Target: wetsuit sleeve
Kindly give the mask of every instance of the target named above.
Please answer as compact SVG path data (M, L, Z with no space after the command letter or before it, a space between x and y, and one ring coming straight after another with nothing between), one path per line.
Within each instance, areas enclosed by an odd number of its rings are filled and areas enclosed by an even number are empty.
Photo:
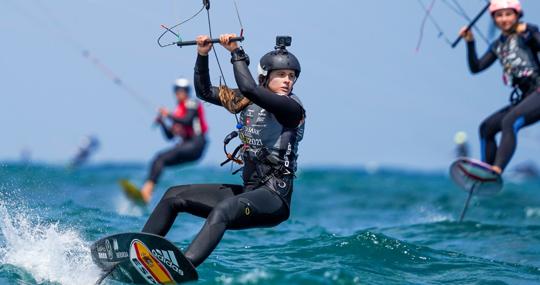
M168 117L172 122L180 124L184 126L191 126L195 117L196 117L197 113L197 109L195 109L187 108L185 116L181 118L173 116L175 115L170 114Z
M168 140L170 140L174 138L174 136L172 132L161 119L159 122L159 123L163 132L163 133Z
M274 115L279 122L285 127L294 128L298 126L304 117L304 109L300 104L290 97L278 95L263 87L257 85L250 72L248 66L246 54L239 55L236 53L243 53L243 50L239 49L233 51L233 66L235 79L240 91L245 97Z
M530 34L530 41L529 45L536 53L540 52L540 32L538 26L530 24L527 24L527 29Z
M493 51L492 47L479 59L476 52L475 41L470 41L472 42L467 42L467 46L468 62L470 70L473 74L478 73L486 69L492 65L496 61L497 57Z
M213 87L210 80L208 62L209 61L208 56L203 56L198 54L195 67L194 74L194 83L196 95L200 99L213 104L220 106L222 106L221 102L219 98L219 90L217 87Z

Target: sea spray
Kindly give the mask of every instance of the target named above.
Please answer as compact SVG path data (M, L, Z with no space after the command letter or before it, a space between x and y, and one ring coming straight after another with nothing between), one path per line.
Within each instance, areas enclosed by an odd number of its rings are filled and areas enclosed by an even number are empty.
M91 260L89 244L81 238L77 231L70 229L61 229L57 223L46 223L40 222L38 216L33 214L27 207L4 201L0 201L0 229L3 236L4 242L0 248L0 263L13 265L27 271L38 283L49 282L64 284L93 284L100 276L100 270Z

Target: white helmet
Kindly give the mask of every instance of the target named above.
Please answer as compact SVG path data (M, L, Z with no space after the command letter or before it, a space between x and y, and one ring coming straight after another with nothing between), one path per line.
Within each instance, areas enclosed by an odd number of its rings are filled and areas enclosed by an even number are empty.
M515 10L520 16L523 13L521 4L519 0L491 0L490 3L491 3L489 9L490 13L492 14L497 11L505 9L511 9Z
M467 134L465 133L466 132L460 131L456 133L454 137L454 142L459 145L467 142Z
M175 80L173 87L174 92L175 92L179 89L183 89L187 91L189 94L190 90L190 83L188 79L184 78L179 78Z

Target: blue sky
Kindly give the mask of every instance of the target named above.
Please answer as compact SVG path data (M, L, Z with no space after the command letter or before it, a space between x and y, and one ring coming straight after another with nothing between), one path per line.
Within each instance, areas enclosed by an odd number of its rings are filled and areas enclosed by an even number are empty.
M334 165L357 166L374 163L404 167L427 168L445 168L452 160L453 134L464 129L469 135L474 156L479 157L477 127L483 118L507 103L510 89L502 84L501 69L498 64L480 75L472 76L466 65L464 44L453 50L439 37L433 25L427 23L420 52L414 52L424 12L417 1L378 0L373 1L257 1L237 0L247 40L242 44L254 63L250 66L255 73L257 59L273 48L276 35L291 35L293 39L291 50L300 59L303 70L295 88L307 110L306 136L300 147L300 163L304 165ZM170 25L193 14L202 4L197 0L135 1L131 0L29 1L5 0L0 3L2 46L0 54L0 128L2 132L0 143L0 159L17 159L23 148L31 149L33 159L54 162L64 162L72 156L84 135L96 134L103 144L94 161L149 161L156 152L168 146L157 128L151 128L156 106L175 107L170 84L181 75L191 78L196 52L195 48L159 48L155 40L161 32L160 24ZM222 109L207 105L206 111L210 126L210 144L202 164L215 165L223 159L221 141L235 126L233 117ZM232 1L212 1L213 34L240 31ZM125 83L152 103L144 106L112 82L80 53L81 47L89 50L120 77ZM518 150L513 162L540 158L540 126L534 126L521 133ZM439 0L432 12L451 40L464 22ZM200 34L207 34L206 17L202 14L182 28L183 39L191 39ZM526 22L540 23L540 1L524 1ZM228 54L221 48L217 48L229 85L234 86ZM478 0L461 0L471 17L481 9L485 2ZM213 83L218 84L219 74L213 58L210 66ZM490 18L485 16L479 25L485 32ZM479 51L485 51L486 45L478 40Z

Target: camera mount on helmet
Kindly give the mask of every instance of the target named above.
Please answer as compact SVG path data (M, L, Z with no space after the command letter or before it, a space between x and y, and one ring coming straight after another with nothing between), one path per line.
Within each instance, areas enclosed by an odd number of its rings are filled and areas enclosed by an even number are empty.
M286 47L291 46L292 41L292 37L290 36L276 36L276 44L275 49L278 50L286 50Z

